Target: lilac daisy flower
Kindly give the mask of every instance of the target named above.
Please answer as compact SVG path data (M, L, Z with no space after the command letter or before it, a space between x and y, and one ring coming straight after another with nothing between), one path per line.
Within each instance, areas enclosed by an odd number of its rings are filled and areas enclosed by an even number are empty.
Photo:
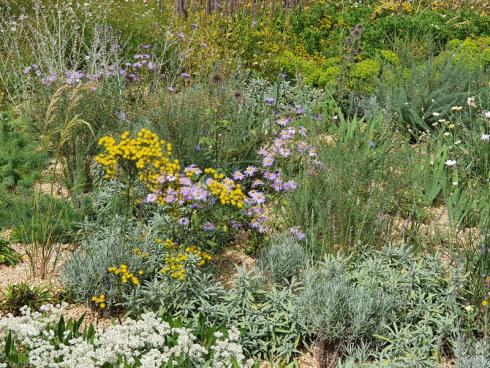
M271 156L267 156L263 159L262 163L264 167L269 167L273 165L274 163L274 158Z
M266 198L264 194L262 192L253 190L249 192L249 195L254 202L254 203L258 204L262 204L266 202Z
M256 167L250 165L249 167L248 165L244 172L247 177L251 177L252 176L256 173L257 169Z
M243 173L241 171L237 170L233 173L233 178L238 181L240 181L244 179L245 177Z
M181 77L185 79L186 79L190 78L190 74L186 72L182 72L184 73L181 73Z
M179 225L186 226L189 224L189 219L186 217L181 217L183 218L179 218L177 222L178 222Z
M158 197L159 196L155 193L151 193L147 195L143 201L143 203L155 203Z
M292 119L290 117L287 117L279 119L276 123L280 126L282 127L286 126L290 123Z

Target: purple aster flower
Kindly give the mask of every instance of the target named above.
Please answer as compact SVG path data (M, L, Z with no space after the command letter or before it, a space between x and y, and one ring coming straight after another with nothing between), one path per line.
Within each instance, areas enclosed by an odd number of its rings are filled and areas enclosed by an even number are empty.
M256 173L257 169L256 167L250 165L249 167L248 165L244 172L247 177L251 177Z
M158 198L158 195L155 193L151 193L147 195L143 201L143 203L155 203Z
M262 156L266 156L270 155L270 154L266 148L260 148L257 153Z
M274 104L275 100L274 98L270 97L266 97L264 100L265 103L270 106Z
M174 201L175 201L177 193L174 189L170 188L169 187L166 191L166 194L165 201L171 203Z
M197 29L198 28L198 24L194 23L191 24L191 29Z
M233 173L233 176L234 180L240 181L244 179L245 177L243 173L241 171L237 170Z
M271 186L276 192L279 192L284 189L283 187L283 183L281 179L278 179L274 181Z
M308 148L308 144L307 146L306 142L300 142L299 144L298 142L297 149L299 153L304 153Z
M25 74L25 75L29 74L32 69L32 67L30 66L28 66L23 69L23 74Z
M298 106L295 107L295 110L296 114L300 115L304 114L305 111L304 111L303 107L302 107L298 105Z
M259 205L264 203L266 202L266 198L264 194L262 192L253 190L248 193L250 197L253 201L254 203Z
M264 178L271 181L274 181L281 178L282 174L280 170L275 170L277 171L271 172L268 171L264 173Z
M297 189L297 185L296 181L293 180L289 180L283 184L282 188L287 191L291 191Z
M153 62L149 62L147 65L147 67L149 70L153 70L156 69L157 65Z
M141 46L143 47L141 48L146 49L150 49L151 47L151 45L147 44Z
M189 178L185 176L181 176L179 179L179 184L185 186L191 186L192 184L191 178L190 180Z
M280 126L283 127L288 125L292 120L290 117L280 118L276 123Z
M299 227L293 227L289 229L289 232L299 240L304 240L306 237L304 233L303 233Z
M186 79L190 78L190 74L186 72L182 72L184 73L181 73L181 77L185 79Z
M254 188L255 188L259 186L261 186L265 183L263 181L256 179L258 180L254 180L251 185L253 189Z
M192 195L194 200L203 202L207 200L208 196L208 192L202 188L196 185L192 187Z
M189 223L189 219L186 217L183 217L179 218L177 222L178 222L179 225L183 226L187 226Z
M182 32L180 32L176 35L181 39L185 39L185 34Z
M369 147L374 149L375 147L376 149L376 145L375 142L374 142L370 140L369 139L368 144Z
M274 158L271 156L267 156L263 159L262 164L265 167L269 167L273 165L274 163Z
M213 231L217 228L216 227L213 223L209 222L205 222L207 223L203 224L202 229L205 231Z

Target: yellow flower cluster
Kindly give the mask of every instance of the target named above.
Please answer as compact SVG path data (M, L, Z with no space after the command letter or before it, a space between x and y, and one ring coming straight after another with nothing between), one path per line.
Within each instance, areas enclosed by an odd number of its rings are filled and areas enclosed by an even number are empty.
M121 135L119 143L112 136L104 136L99 141L99 145L104 147L105 152L96 156L95 160L103 167L106 178L114 178L118 172L118 168L130 170L129 175L137 175L139 181L145 185L152 193L159 192L165 193L167 189L178 190L179 184L178 180L181 169L179 160L172 158L172 145L161 139L154 133L146 129L142 129L135 138L131 138L128 130ZM216 169L207 168L204 172L214 178L208 185L212 194L220 199L222 205L228 204L242 209L246 197L242 191L241 187L232 180L225 177L223 173L218 173ZM192 180L201 170L197 167L190 166L183 170L186 177ZM158 203L165 204L165 195L158 196ZM165 178L164 184L167 188L163 188L159 178Z
M160 175L176 175L180 169L180 164L178 160L171 160L173 145L159 138L158 135L146 129L142 129L137 135L135 139L130 137L130 133L127 131L122 134L118 144L112 136L105 136L100 139L98 143L105 148L105 153L98 154L95 159L103 168L107 178L115 178L119 164L128 163L132 163L131 167L134 167L138 172L139 179L147 185L150 190L156 190L157 180Z
M149 256L149 253L145 252L144 253L141 249L137 248L133 248L133 253L137 256L141 258L145 258Z
M190 246L185 248L183 252L180 252L174 255L167 255L165 258L165 266L160 270L164 274L168 274L172 277L179 280L183 280L186 272L185 266L185 262L188 260L190 255L193 255L198 261L198 266L203 266L213 258L210 255L195 246Z
M165 248L170 249L175 249L178 244L174 242L170 239L168 239L164 241L161 240L163 239L158 238L154 241L158 244L162 244Z
M135 285L139 285L140 281L138 277L134 274L130 272L129 271L127 265L123 264L121 264L118 268L114 267L110 267L108 268L108 272L113 274L116 275L120 275L121 277L121 281L124 285L125 284L129 281L130 281ZM140 276L144 275L144 271L139 271L138 274Z
M404 12L407 13L411 13L413 10L413 8L409 1L402 1L404 2L390 0L386 0L377 5L372 16L372 19L382 15L387 14L395 14Z
M203 171L207 174L213 176L213 178L208 184L209 189L212 194L220 199L221 205L230 204L239 208L242 208L246 197L243 192L241 188L240 184L235 184L233 180L225 178L223 174L219 174L215 169L207 168Z
M105 299L105 295L103 294L98 295L100 296L94 296L90 299L95 303L96 303L99 308L101 309L105 309L107 305L106 304Z

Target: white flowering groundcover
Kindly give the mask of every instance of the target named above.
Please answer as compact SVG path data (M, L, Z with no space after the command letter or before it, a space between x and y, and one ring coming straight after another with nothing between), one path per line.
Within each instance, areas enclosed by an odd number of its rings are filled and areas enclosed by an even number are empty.
M105 368L134 368L138 367L151 368L188 367L247 368L256 367L252 361L245 358L239 341L239 332L234 329L227 331L227 338L222 332L215 332L211 344L201 344L189 328L173 327L153 313L143 314L138 320L128 319L104 329L96 329L91 325L80 331L83 317L76 321L65 322L62 317L63 305L54 306L46 305L35 313L27 307L22 308L20 316L8 315L0 320L0 330L2 349L0 357L0 367L71 368L81 367L86 368L98 367Z

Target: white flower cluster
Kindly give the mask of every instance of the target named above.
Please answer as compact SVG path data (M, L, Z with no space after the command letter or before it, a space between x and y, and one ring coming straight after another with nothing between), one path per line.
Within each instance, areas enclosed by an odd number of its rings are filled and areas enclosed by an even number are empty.
M221 368L231 367L235 360L240 367L247 368L253 366L253 361L245 359L242 348L238 343L239 334L237 330L228 331L229 337L224 339L222 334L217 334L216 343L208 349L196 342L196 338L188 328L173 328L153 313L143 314L139 320L127 319L120 325L113 325L106 329L98 328L92 344L81 337L71 339L57 348L52 343L56 333L49 326L54 326L60 316L64 306L45 306L38 312L33 312L27 307L23 308L19 317L9 315L0 320L0 336L2 345L8 330L29 354L29 365L36 368L72 368L76 367L93 368L100 367L107 363L120 367L132 366L146 368L159 368L165 366L170 360L176 367L181 360L188 359L197 367L207 366ZM169 339L176 342L169 346Z

